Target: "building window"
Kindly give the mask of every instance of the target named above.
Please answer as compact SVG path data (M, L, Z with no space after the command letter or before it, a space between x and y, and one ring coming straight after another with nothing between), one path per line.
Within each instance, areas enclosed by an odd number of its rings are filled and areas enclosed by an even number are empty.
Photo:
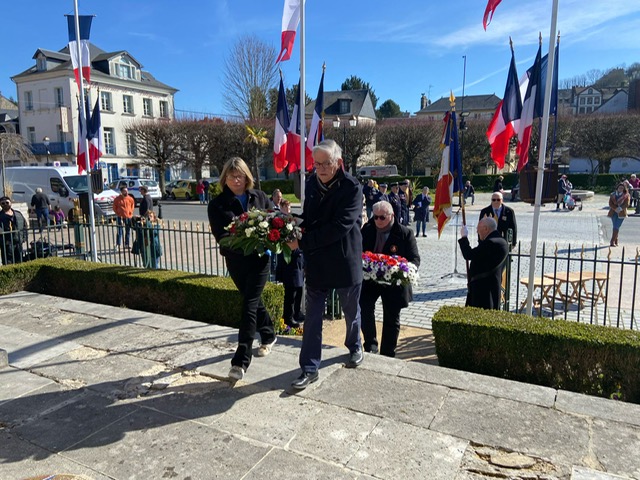
M57 141L62 143L66 142L66 138L65 133L62 128L62 125L58 124L57 127Z
M588 93L591 94L593 93L593 89L589 88L591 89L588 89Z
M64 100L63 89L57 86L54 90L55 101L56 103L56 107L63 107L64 105Z
M25 105L25 109L30 111L33 110L33 95L31 91L25 91L24 94Z
M582 114L586 113L585 112L585 107L580 107L579 109L579 113Z
M47 60L45 56L41 54L36 58L36 63L37 71L46 71L47 69Z
M584 105L586 101L587 100L583 97L581 97L580 100L580 105Z
M168 118L169 116L169 111L168 102L166 101L161 101L159 102L160 108L160 116L164 118Z
M127 154L131 156L136 156L137 154L135 135L131 133L126 134Z
M131 114L135 113L134 112L133 107L133 97L129 95L123 95L123 109L124 113Z
M600 99L601 98L598 97L594 98L594 104L600 104Z
M588 97L587 100L587 104L593 104L593 97Z
M27 128L28 138L29 142L32 144L36 143L36 138L35 127L29 127Z
M101 97L101 110L104 111L113 111L112 104L112 100L111 93L109 92L102 92L100 93Z
M350 113L350 101L347 99L340 99L339 102L339 112L341 115Z
M114 128L104 128L104 141L105 153L108 154L115 155L116 153L115 143Z
M143 112L144 116L149 116L149 117L153 116L152 101L150 98L143 98Z
M115 72L116 76L126 79L136 79L136 69L128 58L123 55L115 65Z

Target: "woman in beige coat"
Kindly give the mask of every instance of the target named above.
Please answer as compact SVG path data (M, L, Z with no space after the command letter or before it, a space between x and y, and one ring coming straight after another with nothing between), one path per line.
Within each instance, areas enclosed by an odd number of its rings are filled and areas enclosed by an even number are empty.
M630 197L626 185L623 183L619 183L616 188L616 189L611 195L609 201L609 208L608 217L612 218L613 228L613 233L610 242L610 246L618 246L618 238L619 230L624 220L627 216L627 208L629 207Z

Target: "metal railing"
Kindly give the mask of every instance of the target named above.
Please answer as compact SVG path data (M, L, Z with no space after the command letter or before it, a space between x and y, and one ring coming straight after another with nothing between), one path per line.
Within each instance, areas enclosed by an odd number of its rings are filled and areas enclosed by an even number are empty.
M638 310L640 259L640 250L630 251L624 247L613 249L601 246L575 248L569 245L565 248L561 248L556 244L551 249L544 243L536 254L534 286L533 314L538 316L638 330ZM530 251L524 251L520 243L517 249L511 252L506 278L510 278L505 293L505 301L503 305L505 310L522 312L525 308L529 281L529 271Z

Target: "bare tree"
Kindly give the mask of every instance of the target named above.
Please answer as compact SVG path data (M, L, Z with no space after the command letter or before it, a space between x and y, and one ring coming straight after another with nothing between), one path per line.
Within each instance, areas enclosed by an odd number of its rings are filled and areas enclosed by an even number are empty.
M376 136L376 125L372 122L359 122L356 127L341 127L337 129L333 128L324 128L324 137L335 140L338 144L342 146L344 166L347 170L351 170L352 174L356 174L359 159L375 150L374 143Z
M182 147L176 124L174 121L169 122L165 121L160 122L150 121L141 121L133 123L127 127L126 132L134 135L137 152L141 164L152 167L157 174L160 184L161 191L165 192L165 179L164 174L167 169L181 160L181 151Z
M224 105L228 111L250 121L262 119L267 116L268 108L268 91L275 86L277 77L277 67L276 63L277 53L274 47L266 44L255 36L243 36L234 45L225 60L223 76L223 93Z
M387 153L387 158L389 162L398 166L405 175L413 175L416 161L422 160L425 167L429 158L437 157L437 150L442 132L442 126L441 122L428 121L415 119L407 120L395 120L389 119L379 123L377 131L377 147Z
M246 130L243 124L235 122L227 122L220 119L211 119L208 124L207 133L209 137L209 150L208 154L210 165L216 167L220 173L226 161L233 156L239 156L243 157L248 146L244 141L246 137Z
M193 170L195 180L201 180L203 167L209 163L209 146L210 136L208 135L209 123L205 120L186 119L178 121L175 124L177 134L179 138L179 142L183 147L183 153L185 153L185 160L187 165Z
M0 133L0 154L2 173L2 195L11 196L10 186L6 183L5 166L5 162L8 157L18 156L23 161L32 161L34 157L22 136L14 133L4 133Z

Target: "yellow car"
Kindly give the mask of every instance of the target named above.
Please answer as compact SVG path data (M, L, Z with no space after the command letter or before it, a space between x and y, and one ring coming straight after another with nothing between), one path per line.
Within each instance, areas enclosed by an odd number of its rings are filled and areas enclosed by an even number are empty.
M171 190L170 197L173 200L177 199L194 200L198 199L196 192L197 180L180 180L176 182L175 187Z

